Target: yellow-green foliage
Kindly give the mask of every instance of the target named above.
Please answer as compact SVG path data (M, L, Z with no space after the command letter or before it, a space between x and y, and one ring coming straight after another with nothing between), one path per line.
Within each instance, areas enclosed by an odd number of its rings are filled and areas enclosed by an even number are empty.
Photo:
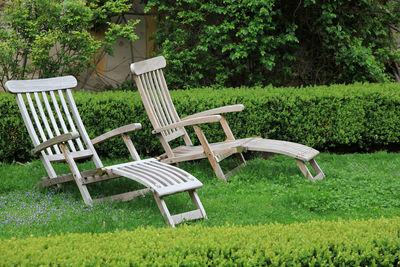
M354 220L350 221L340 220L336 222L317 221L287 225L276 224L253 226L229 226L221 227L183 226L176 229L166 228L159 229L151 228L103 234L69 234L65 235L4 240L0 240L0 265L46 265L95 266L100 265L169 266L241 265L248 266L252 265L291 266L390 266L397 265L400 257L400 217L389 219L385 218L365 221Z

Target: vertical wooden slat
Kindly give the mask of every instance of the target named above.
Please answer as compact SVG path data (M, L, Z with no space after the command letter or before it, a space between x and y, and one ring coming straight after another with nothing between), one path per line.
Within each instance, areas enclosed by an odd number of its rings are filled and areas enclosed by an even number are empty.
M167 105L166 104L164 97L160 89L157 78L155 75L154 71L149 73L151 84L151 85L154 89L154 90L159 97L159 101L162 107L162 111L164 111L163 113L169 125L175 122L171 116L170 112Z
M168 98L167 96L166 99L168 103L171 107L174 107L174 105L172 101L172 99L168 90L168 89L163 73L161 69L158 69L157 71L158 73L159 81L162 86L162 87L166 94L168 94ZM175 108L171 109L173 110L172 114L173 114L175 118L179 121L180 119L178 114Z
M21 94L16 94L17 103L21 112L23 119L33 143L35 147L36 146L40 144L38 137L34 128L25 104L23 98ZM41 159L48 174L50 178L54 178L57 176L56 173L53 168L44 151L41 151Z
M55 108L58 119L61 125L62 129L64 133L68 133L69 132L67 128L61 112L58 102L54 93L54 91L50 91L50 95L53 103L54 108ZM76 150L74 143L70 140L68 142L71 151L75 152Z
M47 112L50 118L53 128L54 131L57 136L61 135L60 131L54 116L53 111L48 100L47 95L45 92L42 92L42 96L45 106Z
M90 149L93 154L92 158L95 164L96 168L101 168L104 166L103 165L89 137L83 124L80 116L78 111L70 89L66 89L65 92L68 103L71 109L72 115L76 123L79 130L79 132L87 148Z
M147 106L150 111L149 114L151 114L151 118L154 122L154 127L162 127L161 124L156 115L155 109L151 101L150 96L148 91L147 86L144 80L144 77L145 76L142 75L138 76L138 79L143 88L142 89L143 94L145 97L144 105Z
M34 92L34 97L41 117L49 138L53 138L54 136L52 131L48 122L48 120L44 112L43 107L41 101L37 92ZM54 145L53 147L57 155L61 153L57 145Z
M67 105L64 98L63 91L64 90L57 90L60 98L61 104L63 108L65 114L67 118L69 124L73 133L77 131L73 120L70 113ZM78 139L77 137L76 141L80 150L85 150L79 137Z
M148 73L144 73L143 76L144 76L148 91L154 107L155 107L156 113L160 122L161 126L162 127L168 125L168 123L163 115L161 107L160 107L156 93L152 87L149 81ZM165 131L169 134L173 133L169 130Z
M36 109L31 98L30 93L26 93L26 97L30 108L31 113L35 122L37 130L38 130L41 137L42 141L43 142L47 141L47 138L43 130L41 123L37 114ZM46 148L47 153L50 155L54 154L53 153L50 148Z
M180 121L180 119L172 103L172 100L170 100L170 96L167 88L164 88L164 86L161 80L160 74L160 70L157 70L152 72L156 85L156 86L158 90L166 110L168 111L168 112L169 117L170 115L172 123Z
M40 144L38 137L34 128L25 104L25 103L21 94L17 94L16 96L17 102L18 105L20 110L25 124L27 128L29 134L33 142L34 146L36 146Z
M161 105L163 106L163 109L169 123L170 124L176 122L171 113L170 107L168 105L165 99L165 97L161 90L160 85L158 82L157 76L155 72L153 71L149 74L152 76L154 83L154 85L153 85L157 90L158 94L160 98Z
M180 118L176 110L169 92L168 87L166 83L165 78L161 69L157 69L159 70L156 70L158 75L157 75L161 88L164 93L165 98L168 104L171 108L171 114L175 117L176 121L180 121ZM193 144L188 134L187 133L185 128L181 128L184 133L183 137L184 141L187 146L193 145Z

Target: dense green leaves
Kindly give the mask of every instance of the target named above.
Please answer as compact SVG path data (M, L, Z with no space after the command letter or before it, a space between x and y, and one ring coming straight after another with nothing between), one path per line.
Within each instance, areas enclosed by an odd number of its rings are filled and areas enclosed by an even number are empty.
M123 25L111 22L112 17L127 11L131 6L128 0L109 0L105 1L95 0L88 1L74 0L53 1L47 0L17 0L7 1L0 23L0 81L2 87L5 80L38 77L49 77L70 74L76 75L87 70L88 67L93 67L94 57L103 51L108 54L112 53L112 46L119 35L132 40L137 38L134 32L136 21L130 21ZM106 35L102 40L91 35L100 28Z
M391 80L400 73L396 62L399 62L398 40L396 36L399 30L395 27L400 24L400 2L369 0L362 1L344 0L312 1L284 0L221 0L203 1L181 0L176 1L164 0L147 0L147 8L157 7L160 17L159 27L156 37L156 44L159 48L159 52L168 59L167 78L172 89L216 85L222 86L276 85L305 85L362 82L381 82Z
M176 90L171 92L176 108L181 117L209 109L232 104L244 104L245 108L244 112L225 114L228 122L237 138L254 136L291 141L311 146L322 151L358 152L382 149L399 150L400 132L400 84L394 83L385 84L364 84L324 86L300 88L275 88L271 87L235 88L204 88L188 90ZM143 129L133 134L133 139L140 153L154 156L163 152L156 136L151 133L152 128L137 92L116 91L99 93L77 92L75 98L81 115L90 137L92 138L118 127L135 122L142 123ZM14 99L10 94L0 94L0 161L24 161L31 158L29 151L32 147ZM97 148L101 155L112 157L126 156L127 151L122 140L102 143ZM202 126L209 141L221 141L226 138L218 123L207 126ZM187 129L195 141L192 128Z
M399 233L400 221L398 217L390 219L338 221L334 222L317 221L287 225L276 224L253 226L230 226L218 227L186 226L175 229L140 228L134 231L118 231L114 233L94 234L69 234L21 239L0 240L0 261L8 265L53 266L65 266L69 265L90 266L106 265L121 266L261 266L394 266L398 264L400 241Z

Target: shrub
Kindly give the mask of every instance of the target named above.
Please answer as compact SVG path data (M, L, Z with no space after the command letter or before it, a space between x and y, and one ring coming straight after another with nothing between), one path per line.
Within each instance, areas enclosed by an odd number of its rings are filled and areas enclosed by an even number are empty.
M287 225L276 224L253 226L232 226L218 227L184 226L174 229L140 228L131 232L126 231L102 234L70 234L22 239L0 240L0 263L11 265L27 265L34 266L55 265L60 266L69 265L90 266L99 265L162 266L215 266L220 265L239 266L280 266L284 265L313 266L397 266L400 255L400 219L396 217L391 219L380 219L365 221L346 221L340 220L336 222L317 221Z
M399 55L397 34L400 21L400 3L396 1L388 1L366 0L362 1L338 0L317 1L313 0L298 1L278 0L218 0L202 1L180 0L175 1L163 0L147 0L147 8L157 8L159 15L159 24L156 36L156 48L168 59L167 76L171 88L190 88L217 84L221 86L251 86L260 84L280 86L364 82L380 82L395 78L394 72L399 75L398 65Z
M341 85L295 88L254 87L250 88L226 88L220 89L206 88L172 91L171 94L179 114L184 117L190 114L221 106L242 103L245 107L244 112L226 114L228 122L237 138L259 136L302 143L323 151L362 152L380 149L398 150L400 135L400 84L394 83L385 84L365 84ZM153 156L160 154L162 150L158 140L151 132L152 128L139 96L138 92L125 91L95 93L81 92L74 93L77 105L90 137L93 138L109 130L134 122L142 123L143 129L133 134L133 140L142 155L148 153ZM25 161L31 158L29 151L32 146L15 102L10 94L0 94L0 161ZM124 144L119 139L101 144L97 147L99 153L106 157L120 157L127 154ZM207 126L203 126L207 137L211 141L225 140L218 123ZM195 135L188 127L190 134Z
M39 0L10 0L5 3L4 11L1 12L0 29L0 84L2 88L4 82L11 79L22 79L30 77L49 77L67 74L77 75L94 66L94 56L102 57L105 53L113 54L112 47L118 37L124 37L133 40L138 39L134 32L136 21L128 21L124 26L117 22L111 22L113 17L129 10L131 5L128 0L109 0L105 1L93 0L86 1L76 0L61 1ZM101 40L94 38L91 34L97 30L101 32L106 36Z

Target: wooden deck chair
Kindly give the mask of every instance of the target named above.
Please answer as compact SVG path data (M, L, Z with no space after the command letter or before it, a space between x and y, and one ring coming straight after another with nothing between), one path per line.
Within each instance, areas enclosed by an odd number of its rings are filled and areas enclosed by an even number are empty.
M304 176L314 182L317 179L323 179L324 174L314 158L320 153L317 150L297 143L275 140L259 138L253 138L235 139L229 126L222 114L229 112L238 112L244 109L243 105L234 105L217 108L191 115L181 119L177 113L168 90L166 82L164 78L162 70L166 65L164 57L160 56L131 64L131 69L145 108L154 129L152 133L157 135L165 151L160 157L162 162L171 163L176 163L184 161L199 159L207 157L217 177L221 179L225 180L241 167L247 164L241 152L248 150L265 152L268 155L281 154L290 156L296 159L299 168ZM217 143L209 143L206 137L199 126L202 123L220 122L227 139L226 141ZM221 161L232 154L236 154L239 158L241 162L237 167L225 174L222 170L220 164ZM193 126L201 145L202 146L193 146L184 126ZM179 137L183 137L184 145L178 146L172 149L169 142ZM316 173L314 177L305 163L309 163Z
M55 185L74 180L78 187L84 201L88 205L92 205L92 201L116 200L128 201L151 190L158 206L167 224L172 226L184 220L207 218L205 211L195 189L202 187L202 183L190 174L176 167L151 159L141 160L130 138L127 133L141 128L140 124L136 123L121 127L106 133L92 140L88 136L79 114L70 89L77 85L77 80L72 76L32 80L8 81L5 85L6 89L11 93L15 94L20 111L34 146L32 153L38 154L49 176L41 179L40 186L46 186ZM134 161L112 166L104 167L94 147L95 144L117 135L121 135ZM93 200L87 188L88 184L118 177L125 177L140 183L147 188L143 189ZM181 192L188 192L197 209L187 212L171 216L164 200L165 196ZM96 166L96 170L79 171L75 159L91 158ZM51 162L63 161L67 162L72 174L56 174Z

